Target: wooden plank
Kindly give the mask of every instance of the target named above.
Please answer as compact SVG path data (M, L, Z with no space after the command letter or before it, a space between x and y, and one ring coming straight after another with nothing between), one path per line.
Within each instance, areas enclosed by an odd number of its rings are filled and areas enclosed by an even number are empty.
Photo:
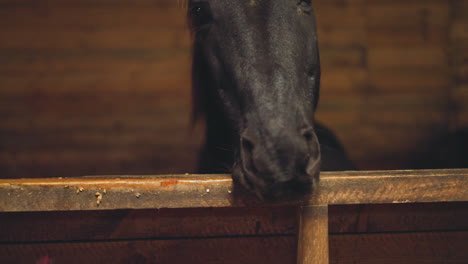
M208 208L186 209L136 210L80 211L60 211L44 213L40 212L2 213L0 219L0 243L6 244L55 242L59 241L81 241L157 239L224 237L233 236L257 236L296 235L298 226L297 221L297 209L293 207L261 207L257 208Z
M146 263L165 264L169 263L226 264L236 264L240 263L253 264L295 264L296 237L292 236L282 236L280 237L244 237L222 238L196 239L150 240L111 241L93 242L83 242L32 244L18 244L0 245L0 262L9 264L36 263L42 259L47 259L55 263Z
M161 148L176 148L180 147L175 143L183 143L195 145L199 145L196 135L187 139L185 131L176 133L169 129L159 128L149 128L145 130L141 130L126 127L116 136L109 138L109 133L118 133L118 129L101 129L92 130L78 129L74 131L71 129L61 129L46 135L49 129L36 128L37 132L33 134L21 131L16 134L3 132L2 135L9 138L8 142L2 143L3 150L0 152L0 161L4 157L1 153L10 150L15 152L18 161L24 160L26 155L38 155L37 160L41 160L45 157L38 157L42 155L49 156L62 155L72 157L68 154L75 153L86 152L90 150L109 150L113 149L117 151L120 149L125 148L130 151L133 149L143 149L151 146ZM176 127L180 127L181 130L189 125L186 123L168 123ZM165 135L166 139L164 143L155 138L155 134Z
M358 0L318 0L314 2L314 7L317 17L317 22L319 26L322 25L327 28L334 27L348 28L355 27L361 27L365 25L365 11L362 7L366 5L366 1ZM341 15L339 20L333 17L338 13Z
M175 28L159 28L155 27L151 28L120 28L108 29L96 27L86 31L72 30L49 29L37 30L32 29L17 31L11 28L7 31L3 29L0 37L5 40L1 45L2 49L11 49L11 52L17 51L33 50L44 51L50 49L62 50L65 49L72 49L79 50L83 47L90 49L109 49L110 46L114 49L130 49L141 48L167 50L170 48L177 50L188 50L190 42L189 39L189 34L185 27ZM28 46L27 43L33 43Z
M123 171L132 174L141 175L150 174L158 172L163 173L174 173L174 168L177 167L177 171L188 172L195 172L200 141L184 140L179 140L175 143L164 144L152 141L132 146L113 146L106 147L100 146L77 149L75 150L66 148L64 149L59 145L54 145L52 141L45 145L43 150L25 150L16 152L14 148L3 149L0 153L0 170L2 173L2 178L14 178L29 177L33 178L56 177L60 177L65 174L66 175L78 177L84 175L102 175L117 174ZM84 140L81 144L88 144ZM176 155L179 159L173 160ZM181 133L181 137L186 136Z
M220 263L279 263L283 264L294 263L294 253L296 245L295 236L288 237L273 237L261 238L251 237L196 239L152 240L110 241L33 244L0 244L0 259L4 263L35 263L42 258L48 257L56 263L135 263L131 261L148 261L152 263ZM330 240L330 263L378 263L389 264L400 263L404 264L451 263L466 263L468 257L466 249L467 232L439 232L435 233L408 233L386 234L352 235L331 235Z
M454 89L452 89L452 99L456 105L455 126L459 129L460 133L466 134L468 123L468 47L468 19L466 15L468 11L468 1L464 0L452 1L452 6L453 18L450 30L450 46L451 50L450 55L451 68L454 81ZM461 140L461 148L466 149L467 141L465 140ZM464 155L465 160L468 155Z
M357 67L348 67L340 68L333 66L327 66L327 62L323 62L324 66L321 82L322 88L320 105L322 105L323 101L327 101L327 94L334 94L338 95L332 100L337 106L342 101L346 103L353 102L353 99L357 97L362 97L361 91L366 89L369 72L365 68ZM348 96L344 98L344 94Z
M365 67L366 61L366 52L365 48L361 47L353 47L325 47L320 50L320 58L323 62L321 66L323 70L323 73L328 72L324 69L328 69L357 68L361 68Z
M339 234L346 233L350 234L365 233L411 232L450 231L468 231L468 203L442 203L408 204L389 204L367 205L335 205L329 206L329 232L332 234Z
M447 63L448 59L447 53L444 46L437 45L431 46L409 46L407 45L401 48L389 47L374 47L369 49L367 54L368 56L368 66L374 70L387 70L389 71L393 69L427 69L429 70L438 69L442 71L448 67Z
M67 211L44 212L16 212L2 213L0 219L0 243L15 243L71 241L122 240L164 238L203 237L267 235L298 235L297 207L260 207L246 208L204 208L182 209L138 210ZM328 225L330 234L346 234L396 232L463 231L468 231L468 207L466 203L429 203L425 204L348 205L340 205L328 206L329 218Z
M452 28L451 36L453 41L457 42L464 43L468 42L468 33L466 29L468 25L468 20L466 17L466 11L463 12L465 12L464 17L460 17L460 19L455 19Z
M395 1L381 0L379 1L368 1L369 5L366 5L366 12L369 28L393 28L398 27L403 28L412 26L421 30L425 28L442 27L447 24L450 13L449 1L432 0L420 1Z
M0 47L23 50L40 49L50 50L55 49L107 49L144 47L155 49L160 49L170 47L189 50L189 42L185 11L174 4L169 6L156 0L152 6L147 6L136 3L128 2L122 6L117 3L108 4L101 6L89 3L78 7L72 5L64 7L60 4L42 3L35 3L28 6L0 7L0 15L3 19L0 23L0 35L3 41Z
M336 172L322 173L323 177L316 191L307 202L310 204L354 204L367 203L371 204L378 203L404 203L454 201L467 201L468 197L468 170L464 169L458 170L432 170L384 171L362 172L357 171L353 172Z
M44 98L39 102L34 102L33 96L28 96L21 99L10 102L0 99L6 118L5 123L1 124L0 127L4 128L8 128L9 121L13 118L18 119L18 117L26 118L27 114L35 117L37 124L36 128L47 127L58 129L65 127L69 124L75 124L77 129L81 125L84 119L90 122L89 127L103 128L99 123L102 122L107 125L110 123L115 123L115 120L131 120L135 117L134 123L139 123L144 126L145 121L150 119L158 114L165 114L170 117L178 117L174 122L184 122L189 123L190 99L188 96L166 96L167 99L174 97L173 101L169 102L161 100L156 93L136 96L128 95L126 96L129 100L125 101L125 94L121 94L116 96L103 96L99 98L91 96L68 97L52 96L48 98ZM166 126L163 123L152 124L153 128ZM52 122L58 119L62 119L62 122ZM75 117L71 121L69 117ZM185 111L175 111L181 109ZM144 128L151 129L149 126Z
M173 7L179 5L178 1L168 0L160 0L156 1L148 0L140 0L137 2L126 0L114 0L110 1L106 0L98 2L91 0L69 0L65 1L61 0L49 0L46 2L44 2L45 6L53 6L76 7L96 7L107 8L110 6L120 6L124 7L133 6L138 5L136 6L149 7L153 6L164 7ZM40 5L34 0L1 0L0 5L4 8L21 7L25 6L28 7Z
M351 47L365 47L366 43L366 32L363 27L358 26L352 27L328 27L321 25L320 18L318 18L317 30L320 37L319 41L319 45L321 50L330 47L338 46Z
M426 233L406 233L384 234L370 234L330 235L330 263L335 264L350 264L354 263L365 264L393 264L397 263L402 264L425 264L448 263L455 263L464 264L468 263L468 232L430 232Z
M153 111L148 114L143 113L139 116L134 112L133 114L115 113L102 109L103 113L96 112L96 116L70 113L67 117L51 112L30 117L30 120L24 116L16 118L16 125L14 116L3 119L5 121L1 126L3 136L11 136L12 141L23 136L30 137L23 140L32 141L34 138L46 141L54 134L65 133L59 136L70 144L71 141L81 138L87 140L94 138L97 139L102 136L102 133L114 133L106 136L113 136L103 141L114 141L121 137L125 137L125 134L132 134L144 137L149 136L149 133L155 133L150 141L156 140L163 145L176 139L180 142L191 133L190 128L190 120L188 114L176 113L163 108L158 111ZM155 135L161 132L163 133L172 131L170 137L162 141ZM152 123L148 123L150 119L158 114L167 114L159 119L154 118ZM189 106L181 104L180 108L183 108L189 111ZM157 120L165 121L158 124ZM41 144L40 142L36 142L32 145ZM82 117L81 121L74 120ZM76 149L68 149L73 152ZM30 108L31 113L35 110ZM93 147L91 144L86 147Z
M400 47L424 45L438 45L442 46L446 44L446 39L447 33L444 28L427 30L427 32L421 32L414 28L390 29L385 30L381 28L378 28L373 30L369 30L367 36L368 43L370 47L374 47L378 46L385 47Z
M49 2L37 2L29 5L8 7L0 6L0 15L3 19L0 22L0 28L5 29L48 29L53 30L60 29L64 31L67 29L75 30L76 29L82 30L93 29L97 27L112 28L131 28L135 26L142 28L147 27L168 26L181 29L186 27L186 20L185 11L175 5L161 4L161 1L153 1L153 6L145 6L141 5L142 1L137 2L127 1L127 5L119 5L117 2L109 3L104 7L90 3L80 6L66 5L66 3L58 3L52 4ZM82 19L84 15L88 19ZM58 21L62 23L53 23ZM158 15L154 16L157 11Z
M141 94L157 94L162 98L167 97L169 101L176 95L189 98L190 88L190 83L188 71L188 67L186 71L180 68L174 73L179 73L179 75L167 72L167 75L152 76L142 72L142 74L132 80L131 74L127 71L123 70L115 70L122 76L116 76L112 77L114 73L102 71L91 73L91 70L87 73L72 72L68 73L53 73L41 74L30 72L18 73L9 75L0 73L1 79L0 83L3 88L0 92L1 98L18 98L25 97L40 93L44 95L53 97L58 96L68 97L79 96L92 96L99 97L105 94L117 94L129 96L133 96ZM24 76L29 76L25 80ZM131 81L132 85L128 85Z
M423 68L419 69L415 68L411 69L398 68L391 71L387 70L372 69L369 73L369 83L372 87L372 91L381 94L385 93L390 94L406 94L417 93L423 96L427 94L446 94L446 88L449 87L451 81L451 77L448 73L448 70L438 69L429 69Z
M364 119L367 124L371 124L375 127L388 127L392 126L401 128L402 131L405 128L413 128L421 130L421 134L420 138L424 138L422 134L426 128L435 127L445 123L450 106L447 103L446 110L441 106L433 106L432 109L429 105L425 106L413 106L412 112L407 110L405 106L400 106L402 109L391 110L391 108L399 106L389 106L390 109L379 111L378 109L374 109L374 111L363 111L360 118ZM373 107L367 107L370 109ZM401 136L401 130L400 132L400 138ZM397 147L401 147L401 145Z
M320 205L318 206L306 206L300 208L300 219L298 239L298 249L297 264L329 264L329 252L328 221L328 205Z
M123 176L101 177L45 179L34 179L0 180L0 212L38 211L128 209L211 207L228 207L264 205L265 203L256 199L252 194L242 193L242 190L234 190L231 178L226 175L169 175L167 176ZM293 205L299 203L310 205L337 204L443 202L468 201L468 169L454 170L389 171L324 172L316 189L309 198L299 201L292 201ZM98 203L98 193L102 194L102 200ZM275 204L292 203L286 201Z
M153 48L153 49L140 47L134 48L129 48L85 49L81 48L73 49L57 49L46 50L24 49L0 49L0 55L2 59L0 71L4 73L32 73L43 72L45 67L47 67L47 74L60 73L70 73L81 74L86 73L91 76L101 73L109 75L111 72L115 75L119 73L127 73L127 75L121 76L113 76L120 78L128 77L129 72L132 74L146 74L151 77L150 73L158 72L163 76L165 74L172 75L185 72L189 72L190 58L190 54L188 48L178 48L173 46L160 49ZM105 46L113 46L111 43ZM155 79L158 75L152 77Z

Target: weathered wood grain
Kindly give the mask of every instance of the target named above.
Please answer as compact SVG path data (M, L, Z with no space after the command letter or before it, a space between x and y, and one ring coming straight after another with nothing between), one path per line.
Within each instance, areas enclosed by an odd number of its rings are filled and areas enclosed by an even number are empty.
M72 241L121 240L164 238L263 235L297 235L298 225L297 216L297 207L280 207L230 208L197 208L187 209L135 210L70 211L40 212L14 212L2 213L0 219L0 243L12 243ZM351 234L405 232L418 232L457 231L468 230L468 207L466 203L456 203L449 203L354 205L339 205L329 206L328 213L329 230L330 234Z
M296 241L295 237L261 237L194 239L110 241L88 242L53 243L18 244L0 245L0 259L5 263L34 263L43 257L48 257L56 262L75 263L147 263L143 261L154 263L240 263L279 263L284 264L295 263L295 253ZM466 248L467 232L438 232L434 233L407 233L356 235L330 235L330 263L390 263L414 264L439 263L466 263L468 258Z
M141 240L57 243L35 244L20 244L0 245L0 259L2 263L16 264L29 263L36 263L43 258L47 258L55 263L75 263L79 264L86 263L153 263L157 264L180 263L213 264L236 264L240 263L253 264L295 264L295 255L296 239L293 235L283 237L246 237L224 238L193 239L157 240Z
M297 264L329 264L329 252L328 219L328 206L324 205L319 205L317 206L309 206L301 207L299 212L300 220L298 238L298 247Z
M0 217L0 243L6 244L51 242L64 241L90 241L113 240L161 239L221 237L297 235L297 209L293 207L257 207L255 208L205 208L183 209L139 210L70 211L2 213Z
M186 139L192 132L188 129L190 112L190 39L187 31L184 10L171 0L143 1L118 0L110 2L80 1L4 1L0 2L0 99L0 173L8 178L73 176L92 174L143 174L182 173L194 171L197 153L195 145L202 143L199 133L187 141L174 139ZM315 5L323 70L321 96L317 118L335 131L344 144L352 159L360 169L386 169L419 168L407 156L423 156L431 151L420 147L430 145L439 132L464 128L468 123L466 87L467 0L413 0L316 0ZM75 152L76 145L90 150ZM433 162L426 162L424 168L434 168ZM59 165L46 157L57 157ZM95 144L104 137L105 145ZM141 141L153 146L152 152ZM446 162L436 167L448 167Z
M169 175L167 176L128 176L43 179L0 180L0 212L38 211L129 209L168 208L236 207L265 205L250 194L234 189L231 178L226 175ZM284 202L278 203L314 205L391 203L444 202L468 201L468 169L454 170L389 171L351 172L324 172L316 189L311 196L299 201ZM102 194L102 199L98 202L98 194Z
M335 205L329 206L329 232L332 234L339 234L380 233L403 232L436 232L441 230L450 231L458 231L463 230L468 231L468 204L465 202L456 203L458 202L449 203L439 202L437 203L395 204L357 205Z
M227 238L167 240L145 240L86 242L0 245L0 259L5 263L34 263L40 259L46 257L60 263L147 263L143 261L154 263L240 263L279 263L283 264L294 263L295 237L282 237L254 238ZM411 233L356 235L330 235L330 263L378 263L389 264L400 263L404 264L449 263L466 263L468 258L466 248L467 232L440 232L436 233Z
M350 264L354 263L365 264L393 264L397 263L402 264L426 264L451 263L464 264L468 262L468 232L435 232L413 233L396 233L370 234L330 235L330 264Z

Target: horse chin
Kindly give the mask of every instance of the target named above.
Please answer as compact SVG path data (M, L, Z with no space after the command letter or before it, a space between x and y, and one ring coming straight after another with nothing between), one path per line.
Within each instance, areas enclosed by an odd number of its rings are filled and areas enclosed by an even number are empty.
M263 201L271 202L286 201L293 201L304 200L311 194L319 179L319 174L320 160L313 164L316 166L309 166L307 169L307 173L299 175L287 181L275 181L273 177L271 182L267 182L260 176L251 174L251 173L243 171L242 167L235 165L232 172L232 175L235 186L240 187L245 190L256 195L257 198ZM241 164L241 161L236 163L237 164Z

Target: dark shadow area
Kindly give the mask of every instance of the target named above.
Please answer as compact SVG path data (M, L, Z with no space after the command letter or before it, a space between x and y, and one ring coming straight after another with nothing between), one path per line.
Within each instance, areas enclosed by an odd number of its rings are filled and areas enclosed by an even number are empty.
M411 163L414 164L411 169L431 169L454 168L468 168L468 127L465 127L454 132L451 132L437 136L432 142L429 142L427 146L424 146L425 150L424 152L419 153Z

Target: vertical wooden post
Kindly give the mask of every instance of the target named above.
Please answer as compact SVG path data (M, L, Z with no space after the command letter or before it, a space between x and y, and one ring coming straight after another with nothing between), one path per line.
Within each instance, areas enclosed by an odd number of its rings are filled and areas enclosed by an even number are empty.
M328 227L328 205L321 205L319 206L311 206L301 207L299 216L300 220L298 239L298 247L297 264L329 264L329 250Z

